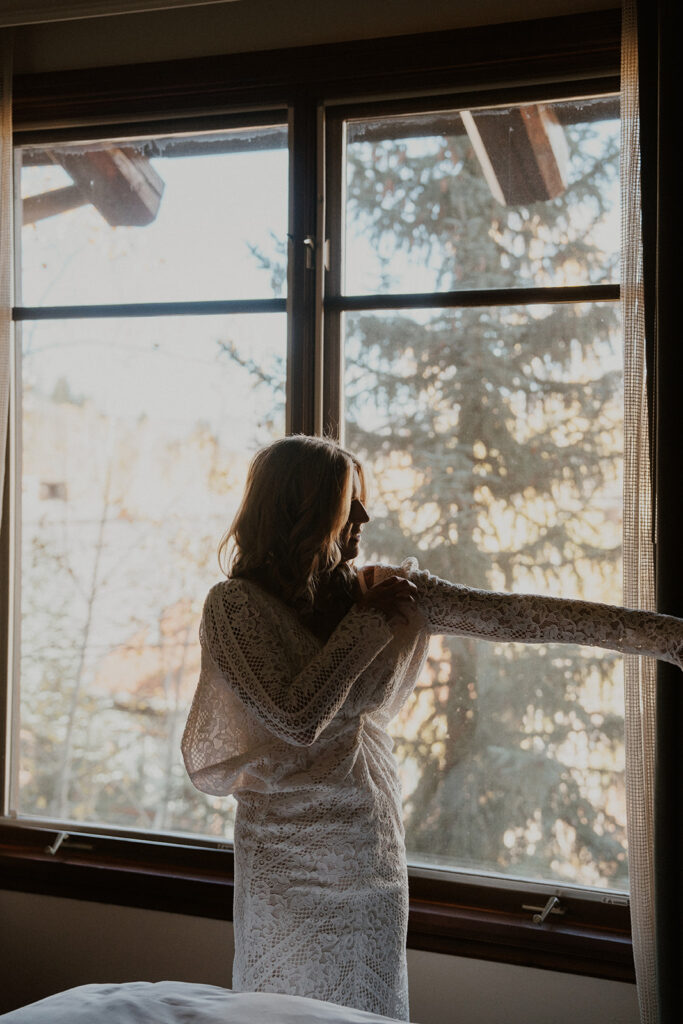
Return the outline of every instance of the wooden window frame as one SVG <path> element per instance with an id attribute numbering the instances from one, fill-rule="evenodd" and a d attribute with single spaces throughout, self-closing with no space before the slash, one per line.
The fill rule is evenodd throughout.
<path id="1" fill-rule="evenodd" d="M 422 35 L 136 66 L 17 76 L 14 86 L 14 117 L 17 142 L 65 138 L 81 127 L 102 132 L 139 131 L 154 121 L 176 130 L 187 119 L 218 117 L 227 112 L 290 108 L 291 164 L 294 177 L 306 185 L 293 193 L 291 224 L 294 248 L 290 274 L 289 430 L 313 433 L 320 424 L 319 399 L 328 412 L 335 404 L 335 369 L 325 375 L 322 400 L 316 389 L 319 354 L 317 324 L 322 314 L 315 275 L 306 270 L 303 238 L 320 232 L 319 141 L 324 106 L 405 96 L 490 95 L 493 87 L 509 98 L 521 86 L 525 98 L 548 90 L 605 91 L 619 82 L 620 11 L 614 11 Z M 411 871 L 408 946 L 413 948 L 631 982 L 635 981 L 627 898 L 604 893 L 588 894 L 579 889 L 417 870 Z M 43 824 L 0 819 L 1 888 L 231 920 L 233 863 L 230 845 L 207 844 L 182 837 L 116 833 L 63 823 Z M 4 526 L 0 538 L 0 618 L 7 624 L 9 593 L 9 530 Z M 565 914 L 534 923 L 534 911 L 560 890 Z M 333 337 L 326 339 L 328 367 L 339 366 Z M 7 628 L 0 629 L 0 664 L 7 666 Z M 4 756 L 0 760 L 0 781 L 6 789 Z M 7 487 L 3 499 L 5 514 L 10 510 Z M 6 731 L 0 737 L 4 753 Z"/>

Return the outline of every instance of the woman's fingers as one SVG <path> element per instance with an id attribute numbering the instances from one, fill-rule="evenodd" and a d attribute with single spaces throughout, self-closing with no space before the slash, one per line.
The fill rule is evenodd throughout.
<path id="1" fill-rule="evenodd" d="M 375 585 L 368 590 L 368 593 L 375 592 L 381 592 L 385 590 L 397 589 L 412 591 L 418 590 L 413 582 L 404 577 L 396 575 L 386 577 L 381 583 Z"/>
<path id="2" fill-rule="evenodd" d="M 392 576 L 377 586 L 386 588 L 386 592 L 394 599 L 403 600 L 414 602 L 417 594 L 417 588 L 414 583 L 404 577 Z M 376 588 L 372 588 L 370 592 Z"/>
<path id="3" fill-rule="evenodd" d="M 363 604 L 377 609 L 383 612 L 390 622 L 400 620 L 404 622 L 408 621 L 407 611 L 409 606 L 415 603 L 417 592 L 415 584 L 403 577 L 394 575 L 387 578 L 367 591 L 362 600 Z"/>

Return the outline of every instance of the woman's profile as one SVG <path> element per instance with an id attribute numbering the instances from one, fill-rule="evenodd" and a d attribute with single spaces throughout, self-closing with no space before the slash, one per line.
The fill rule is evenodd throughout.
<path id="1" fill-rule="evenodd" d="M 409 558 L 400 565 L 353 568 L 367 514 L 363 468 L 357 458 L 329 439 L 297 436 L 280 439 L 258 453 L 251 464 L 241 506 L 219 549 L 227 579 L 210 589 L 201 624 L 202 669 L 181 747 L 194 786 L 207 793 L 236 796 L 233 988 L 309 996 L 408 1020 L 406 944 L 408 894 L 399 779 L 387 726 L 409 697 L 424 661 L 431 634 L 448 633 L 499 641 L 572 642 L 655 656 L 682 666 L 683 619 L 585 602 L 475 590 L 431 576 Z"/>

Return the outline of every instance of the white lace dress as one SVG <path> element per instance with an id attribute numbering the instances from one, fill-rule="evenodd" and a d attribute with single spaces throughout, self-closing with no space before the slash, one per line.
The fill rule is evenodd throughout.
<path id="1" fill-rule="evenodd" d="M 418 585 L 417 605 L 409 623 L 392 630 L 381 613 L 353 606 L 325 644 L 305 628 L 289 608 L 251 582 L 232 578 L 215 586 L 207 596 L 201 628 L 202 671 L 181 745 L 187 768 L 195 787 L 210 794 L 235 794 L 238 802 L 235 826 L 234 989 L 310 996 L 405 1020 L 408 1016 L 405 950 L 408 898 L 400 787 L 387 725 L 408 698 L 425 658 L 430 634 L 447 633 L 500 641 L 577 643 L 655 656 L 682 666 L 683 619 L 569 600 L 485 592 L 451 584 L 418 569 L 413 558 L 398 568 L 375 566 L 374 583 L 397 571 Z"/>

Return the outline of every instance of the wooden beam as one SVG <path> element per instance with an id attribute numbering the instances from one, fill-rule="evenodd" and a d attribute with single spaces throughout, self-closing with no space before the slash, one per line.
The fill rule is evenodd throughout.
<path id="1" fill-rule="evenodd" d="M 462 111 L 462 120 L 494 198 L 503 205 L 512 206 L 545 201 L 560 195 L 567 187 L 568 149 L 562 126 L 553 110 L 543 105 L 530 105 L 517 108 L 473 111 Z"/>
<path id="2" fill-rule="evenodd" d="M 23 225 L 27 226 L 36 222 L 85 205 L 89 202 L 76 185 L 71 185 L 57 189 L 24 198 L 22 202 L 22 211 Z"/>
<path id="3" fill-rule="evenodd" d="M 157 216 L 165 184 L 147 159 L 132 149 L 112 147 L 105 149 L 94 149 L 81 152 L 66 152 L 60 149 L 51 150 L 51 158 L 65 169 L 84 198 L 84 202 L 92 204 L 111 226 L 143 226 L 152 222 Z"/>

